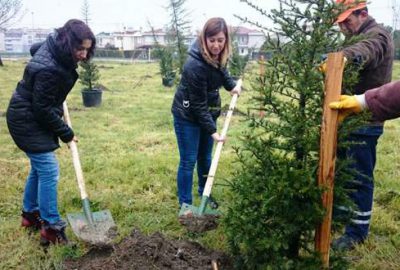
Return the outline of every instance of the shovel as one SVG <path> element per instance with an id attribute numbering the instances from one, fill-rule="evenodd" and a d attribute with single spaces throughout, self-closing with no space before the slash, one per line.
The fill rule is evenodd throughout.
<path id="1" fill-rule="evenodd" d="M 71 226 L 73 231 L 78 238 L 95 245 L 106 245 L 111 242 L 112 238 L 116 236 L 116 225 L 109 210 L 106 210 L 94 212 L 91 211 L 89 198 L 86 192 L 84 180 L 76 141 L 71 141 L 69 145 L 72 154 L 73 162 L 82 202 L 83 213 L 79 213 L 67 214 L 67 218 Z M 63 104 L 64 115 L 64 119 L 68 126 L 72 127 L 67 105 L 65 100 Z"/>
<path id="2" fill-rule="evenodd" d="M 224 142 L 220 140 L 217 144 L 208 175 L 205 186 L 202 196 L 201 202 L 199 207 L 195 207 L 195 206 L 184 203 L 182 205 L 179 213 L 179 217 L 190 216 L 200 217 L 204 215 L 220 216 L 220 212 L 216 210 L 210 209 L 207 208 L 215 175 L 217 168 L 220 156 Z M 238 94 L 234 94 L 231 100 L 222 131 L 220 136 L 224 137 L 226 136 L 230 121 L 238 98 Z M 242 79 L 237 80 L 237 85 L 242 86 Z"/>

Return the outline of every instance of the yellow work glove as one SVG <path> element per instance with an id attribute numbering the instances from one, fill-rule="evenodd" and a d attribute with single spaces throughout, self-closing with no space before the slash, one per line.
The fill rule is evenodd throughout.
<path id="1" fill-rule="evenodd" d="M 325 74 L 327 69 L 327 65 L 326 61 L 324 61 L 319 65 L 318 69 L 321 73 Z"/>
<path id="2" fill-rule="evenodd" d="M 327 70 L 327 63 L 325 59 L 323 62 L 322 61 L 318 67 L 318 69 L 321 73 L 325 74 Z M 347 61 L 347 59 L 345 56 L 344 58 L 344 62 L 346 65 Z"/>
<path id="3" fill-rule="evenodd" d="M 342 122 L 348 115 L 356 113 L 360 113 L 363 109 L 363 107 L 359 100 L 354 96 L 345 95 L 341 95 L 339 101 L 337 102 L 331 102 L 329 105 L 330 108 L 339 111 L 339 119 L 338 117 L 339 122 Z"/>

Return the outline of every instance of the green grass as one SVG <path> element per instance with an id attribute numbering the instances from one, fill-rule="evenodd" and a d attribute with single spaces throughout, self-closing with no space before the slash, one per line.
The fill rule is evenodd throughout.
<path id="1" fill-rule="evenodd" d="M 222 227 L 215 231 L 195 236 L 187 234 L 177 221 L 178 208 L 175 179 L 178 162 L 178 153 L 172 123 L 170 108 L 175 88 L 162 87 L 157 64 L 121 64 L 100 62 L 101 83 L 108 88 L 103 94 L 103 104 L 97 108 L 86 108 L 82 105 L 79 82 L 68 97 L 68 102 L 73 128 L 79 139 L 78 146 L 87 187 L 93 210 L 110 209 L 118 226 L 121 239 L 129 234 L 135 227 L 146 233 L 161 232 L 169 237 L 195 240 L 210 248 L 226 250 L 226 244 Z M 5 66 L 0 69 L 0 192 L 0 269 L 59 269 L 62 259 L 68 256 L 80 256 L 88 248 L 80 241 L 78 250 L 61 247 L 52 247 L 46 255 L 38 245 L 38 235 L 30 236 L 19 226 L 22 195 L 26 176 L 29 170 L 28 159 L 13 143 L 8 133 L 4 115 L 10 96 L 22 74 L 25 63 L 5 61 Z M 376 171 L 376 192 L 371 235 L 367 243 L 350 253 L 352 261 L 352 269 L 398 269 L 400 265 L 400 238 L 399 234 L 400 228 L 400 202 L 399 187 L 400 163 L 398 159 L 400 139 L 398 135 L 400 128 L 400 120 L 388 121 L 378 147 L 378 161 Z M 60 149 L 56 151 L 60 164 L 61 173 L 59 187 L 59 209 L 63 217 L 68 213 L 81 212 L 80 199 L 69 149 L 63 144 Z M 229 189 L 222 184 L 224 179 L 229 179 L 235 165 L 235 155 L 231 147 L 239 144 L 239 137 L 245 125 L 237 115 L 232 120 L 229 132 L 229 138 L 221 157 L 213 194 L 222 201 L 223 210 L 225 194 Z M 238 108 L 242 111 L 247 111 L 246 101 L 248 98 L 245 92 L 239 100 Z M 396 63 L 393 78 L 400 79 L 400 64 Z M 223 92 L 223 105 L 229 102 L 229 95 Z M 67 232 L 71 240 L 78 241 L 69 228 Z M 222 126 L 223 118 L 219 118 L 219 125 Z"/>

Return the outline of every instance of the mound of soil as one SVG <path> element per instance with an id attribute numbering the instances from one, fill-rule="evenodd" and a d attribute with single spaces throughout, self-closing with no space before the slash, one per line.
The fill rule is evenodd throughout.
<path id="1" fill-rule="evenodd" d="M 91 249 L 87 254 L 76 260 L 68 260 L 64 262 L 64 269 L 77 269 L 81 270 L 98 269 L 105 269 L 109 270 L 116 269 L 135 269 L 139 270 L 162 269 L 183 269 L 187 270 L 192 269 L 213 269 L 212 264 L 213 261 L 217 263 L 219 269 L 232 269 L 231 259 L 225 254 L 219 251 L 207 250 L 199 244 L 195 242 L 173 240 L 169 240 L 159 233 L 156 233 L 150 236 L 145 236 L 135 229 L 131 235 L 123 240 L 117 245 L 111 247 L 97 248 Z"/>

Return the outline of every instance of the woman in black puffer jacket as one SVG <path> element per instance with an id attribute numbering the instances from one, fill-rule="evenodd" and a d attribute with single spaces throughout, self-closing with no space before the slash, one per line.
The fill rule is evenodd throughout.
<path id="1" fill-rule="evenodd" d="M 7 122 L 10 134 L 18 147 L 30 158 L 31 170 L 26 182 L 23 201 L 22 226 L 32 228 L 41 229 L 41 243 L 66 243 L 67 239 L 64 232 L 67 223 L 62 220 L 59 214 L 57 204 L 57 184 L 59 176 L 59 167 L 54 151 L 59 147 L 58 138 L 67 143 L 73 140 L 77 141 L 73 131 L 62 119 L 63 113 L 62 105 L 78 77 L 76 70 L 78 62 L 90 59 L 94 52 L 95 44 L 95 38 L 89 27 L 81 21 L 72 19 L 68 21 L 63 27 L 56 29 L 55 33 L 48 36 L 44 43 L 33 45 L 31 49 L 32 58 L 26 66 L 23 76 L 11 98 L 7 112 Z"/>
<path id="2" fill-rule="evenodd" d="M 177 177 L 179 204 L 185 203 L 192 204 L 192 192 L 193 172 L 196 161 L 199 184 L 198 193 L 202 195 L 210 166 L 213 145 L 213 141 L 221 141 L 225 140 L 217 132 L 216 121 L 220 114 L 221 104 L 219 89 L 223 85 L 232 95 L 241 91 L 240 87 L 236 87 L 236 82 L 231 78 L 226 69 L 226 65 L 230 52 L 230 40 L 227 25 L 223 18 L 211 18 L 206 23 L 200 36 L 190 50 L 189 55 L 184 67 L 180 83 L 177 89 L 172 106 L 172 111 L 176 136 L 180 154 L 180 160 Z"/>

